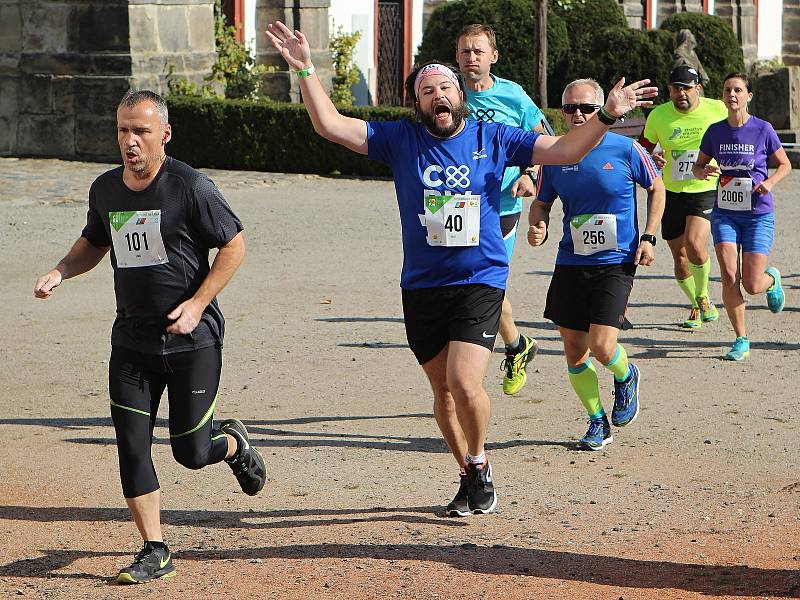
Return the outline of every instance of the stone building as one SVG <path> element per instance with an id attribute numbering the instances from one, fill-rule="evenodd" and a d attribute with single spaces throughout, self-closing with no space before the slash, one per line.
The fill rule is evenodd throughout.
<path id="1" fill-rule="evenodd" d="M 107 0 L 100 2 L 69 0 L 58 2 L 39 0 L 0 0 L 0 156 L 25 155 L 99 159 L 118 158 L 115 140 L 115 106 L 128 88 L 147 88 L 164 92 L 169 65 L 173 65 L 175 73 L 198 83 L 209 72 L 216 59 L 213 29 L 213 0 Z"/>

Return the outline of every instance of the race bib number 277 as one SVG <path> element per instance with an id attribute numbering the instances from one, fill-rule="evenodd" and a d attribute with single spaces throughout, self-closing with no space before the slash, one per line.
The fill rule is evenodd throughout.
<path id="1" fill-rule="evenodd" d="M 148 211 L 134 211 L 110 212 L 109 217 L 111 228 L 111 238 L 118 268 L 142 267 L 167 263 L 168 260 L 160 229 L 161 210 L 150 210 Z"/>

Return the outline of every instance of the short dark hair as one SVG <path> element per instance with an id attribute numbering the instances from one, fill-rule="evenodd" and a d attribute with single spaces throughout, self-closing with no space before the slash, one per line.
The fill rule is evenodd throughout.
<path id="1" fill-rule="evenodd" d="M 453 65 L 446 62 L 436 60 L 432 60 L 415 66 L 405 81 L 405 87 L 408 99 L 411 103 L 415 104 L 417 100 L 414 88 L 414 84 L 417 75 L 421 69 L 430 64 L 440 64 L 449 68 L 454 72 L 458 81 L 462 93 L 465 93 L 466 82 L 464 77 L 460 72 L 458 68 Z"/>
<path id="2" fill-rule="evenodd" d="M 161 122 L 165 125 L 169 123 L 168 116 L 168 109 L 166 101 L 161 96 L 154 92 L 149 90 L 129 90 L 120 101 L 119 106 L 124 106 L 132 108 L 144 101 L 150 101 L 156 106 Z"/>
<path id="3" fill-rule="evenodd" d="M 752 88 L 750 79 L 748 75 L 744 73 L 738 72 L 732 72 L 725 76 L 723 83 L 724 87 L 724 83 L 730 79 L 737 78 L 741 79 L 745 84 L 745 86 L 748 92 L 752 92 Z"/>
<path id="4" fill-rule="evenodd" d="M 483 24 L 471 24 L 464 26 L 457 36 L 455 42 L 456 49 L 458 49 L 458 43 L 461 38 L 465 36 L 474 36 L 485 35 L 487 38 L 492 50 L 497 51 L 496 36 L 495 32 L 491 26 Z"/>

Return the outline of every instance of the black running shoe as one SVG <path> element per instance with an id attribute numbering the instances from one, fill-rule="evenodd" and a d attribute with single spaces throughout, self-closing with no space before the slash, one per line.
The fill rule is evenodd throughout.
<path id="1" fill-rule="evenodd" d="M 468 505 L 468 480 L 466 475 L 460 475 L 460 485 L 458 491 L 446 508 L 447 514 L 449 516 L 461 516 L 459 517 L 469 516 L 471 512 Z"/>
<path id="2" fill-rule="evenodd" d="M 494 511 L 497 503 L 497 498 L 493 483 L 491 467 L 487 458 L 482 465 L 472 464 L 467 465 L 467 482 L 468 506 L 473 514 L 486 514 Z"/>
<path id="3" fill-rule="evenodd" d="M 143 548 L 135 556 L 134 562 L 128 567 L 121 570 L 117 577 L 117 582 L 126 584 L 143 583 L 160 578 L 169 578 L 177 574 L 171 558 L 171 551 L 165 546 L 153 546 L 151 542 L 145 542 Z"/>
<path id="4" fill-rule="evenodd" d="M 266 477 L 266 468 L 263 458 L 256 448 L 250 445 L 248 432 L 243 423 L 237 419 L 229 419 L 222 422 L 220 430 L 236 438 L 238 443 L 238 449 L 235 455 L 225 461 L 230 467 L 237 479 L 243 491 L 247 494 L 253 496 L 259 493 L 265 485 Z"/>

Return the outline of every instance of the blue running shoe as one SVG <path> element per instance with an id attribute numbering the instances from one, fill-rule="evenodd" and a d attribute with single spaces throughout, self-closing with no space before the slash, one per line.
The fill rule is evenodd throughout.
<path id="1" fill-rule="evenodd" d="M 724 357 L 725 360 L 736 361 L 741 361 L 748 357 L 750 352 L 750 343 L 748 337 L 737 337 L 730 350 Z"/>
<path id="2" fill-rule="evenodd" d="M 781 283 L 781 276 L 779 270 L 774 267 L 768 267 L 765 272 L 773 277 L 774 283 L 766 291 L 767 304 L 772 313 L 778 313 L 783 310 L 785 303 L 785 295 Z"/>
<path id="3" fill-rule="evenodd" d="M 589 427 L 586 433 L 578 442 L 578 448 L 584 450 L 599 451 L 606 445 L 613 441 L 610 424 L 606 415 L 602 415 L 601 417 L 589 419 Z"/>
<path id="4" fill-rule="evenodd" d="M 620 427 L 624 426 L 633 421 L 639 415 L 639 403 L 638 399 L 640 376 L 640 371 L 633 363 L 629 363 L 629 374 L 626 380 L 620 383 L 614 378 L 614 405 L 611 420 L 614 425 Z"/>

